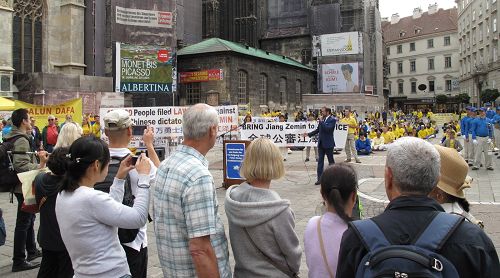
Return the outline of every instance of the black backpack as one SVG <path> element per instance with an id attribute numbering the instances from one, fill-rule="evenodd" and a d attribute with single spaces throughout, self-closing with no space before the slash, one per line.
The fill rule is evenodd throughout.
<path id="1" fill-rule="evenodd" d="M 12 154 L 7 153 L 14 150 L 14 144 L 16 140 L 20 138 L 25 136 L 21 135 L 17 135 L 5 140 L 0 145 L 0 192 L 13 192 L 16 185 L 20 184 L 20 180 L 18 179 L 17 172 L 14 170 Z"/>
<path id="2" fill-rule="evenodd" d="M 95 190 L 99 190 L 104 192 L 109 193 L 111 186 L 120 166 L 121 161 L 127 157 L 111 157 L 109 165 L 108 173 L 104 181 L 96 184 L 94 187 Z M 129 243 L 134 241 L 140 229 L 126 229 L 118 228 L 118 234 L 120 243 Z M 130 177 L 128 173 L 125 180 L 124 189 L 124 195 L 122 204 L 126 205 L 133 208 L 135 196 L 132 194 Z"/>

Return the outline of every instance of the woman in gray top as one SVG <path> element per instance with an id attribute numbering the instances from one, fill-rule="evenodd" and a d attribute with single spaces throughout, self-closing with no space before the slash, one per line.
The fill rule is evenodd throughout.
<path id="1" fill-rule="evenodd" d="M 302 251 L 295 231 L 294 214 L 290 207 L 290 202 L 281 198 L 275 191 L 270 190 L 271 180 L 278 179 L 284 176 L 284 167 L 280 151 L 269 139 L 260 138 L 253 141 L 247 149 L 241 170 L 241 175 L 245 177 L 248 182 L 230 187 L 226 193 L 225 208 L 229 223 L 229 233 L 235 261 L 234 277 L 292 277 L 299 272 Z"/>

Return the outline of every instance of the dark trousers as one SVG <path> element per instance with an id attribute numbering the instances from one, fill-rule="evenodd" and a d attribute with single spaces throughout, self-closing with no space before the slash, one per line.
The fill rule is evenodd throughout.
<path id="1" fill-rule="evenodd" d="M 364 149 L 360 150 L 358 150 L 357 153 L 359 155 L 370 155 L 370 152 L 368 150 Z"/>
<path id="2" fill-rule="evenodd" d="M 126 254 L 127 260 L 131 274 L 133 278 L 147 278 L 147 270 L 148 256 L 147 247 L 141 248 L 140 252 L 134 249 L 124 245 L 122 246 Z"/>
<path id="3" fill-rule="evenodd" d="M 21 207 L 25 197 L 20 193 L 14 193 L 18 202 L 16 223 L 14 235 L 14 243 L 13 260 L 13 264 L 16 265 L 22 263 L 26 259 L 26 255 L 25 251 L 27 251 L 28 255 L 32 255 L 36 253 L 37 249 L 36 248 L 35 235 L 34 230 L 35 214 L 28 213 L 21 210 Z"/>
<path id="4" fill-rule="evenodd" d="M 69 278 L 73 277 L 74 271 L 73 273 L 72 263 L 69 255 L 67 251 L 53 251 L 45 249 L 42 249 L 43 254 L 40 267 L 37 278 L 51 278 L 55 277 L 60 278 Z"/>
<path id="5" fill-rule="evenodd" d="M 329 164 L 330 165 L 331 165 L 335 163 L 333 156 L 333 148 L 326 148 L 318 147 L 318 159 L 319 157 L 317 168 L 317 180 L 320 181 L 324 168 L 324 158 L 326 154 Z"/>

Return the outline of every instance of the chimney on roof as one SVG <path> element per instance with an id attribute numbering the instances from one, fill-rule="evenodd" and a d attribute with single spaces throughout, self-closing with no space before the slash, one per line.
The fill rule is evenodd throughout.
<path id="1" fill-rule="evenodd" d="M 392 15 L 391 18 L 391 24 L 395 24 L 399 22 L 400 18 L 398 13 L 396 13 Z"/>
<path id="2" fill-rule="evenodd" d="M 413 17 L 412 15 L 413 19 L 415 19 L 420 18 L 422 14 L 422 9 L 419 7 L 415 8 L 414 7 L 413 13 Z"/>
<path id="3" fill-rule="evenodd" d="M 381 20 L 383 22 L 389 22 L 389 18 L 387 17 L 382 17 Z"/>
<path id="4" fill-rule="evenodd" d="M 434 4 L 429 4 L 428 9 L 428 14 L 430 15 L 436 13 L 438 10 L 438 5 L 436 1 Z"/>

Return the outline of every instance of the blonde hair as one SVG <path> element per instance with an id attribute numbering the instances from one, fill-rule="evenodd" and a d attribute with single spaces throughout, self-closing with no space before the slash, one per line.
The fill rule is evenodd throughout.
<path id="1" fill-rule="evenodd" d="M 245 177 L 250 182 L 256 180 L 272 180 L 282 178 L 285 174 L 283 159 L 279 148 L 270 140 L 266 138 L 259 138 L 254 140 L 246 150 L 244 160 L 240 172 L 241 176 Z"/>
<path id="2" fill-rule="evenodd" d="M 65 124 L 64 124 L 62 128 L 60 130 L 58 137 L 57 142 L 54 148 L 58 148 L 63 147 L 69 148 L 74 141 L 81 137 L 83 133 L 83 129 L 77 123 L 73 122 L 69 122 Z"/>

